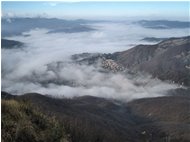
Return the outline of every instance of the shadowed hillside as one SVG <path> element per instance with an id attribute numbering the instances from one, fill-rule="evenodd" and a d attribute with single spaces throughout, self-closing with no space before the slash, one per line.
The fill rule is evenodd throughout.
<path id="1" fill-rule="evenodd" d="M 11 127 L 5 126 L 13 121 L 17 123 L 23 121 L 38 129 L 43 129 L 32 120 L 38 117 L 38 113 L 41 117 L 40 122 L 44 122 L 50 123 L 46 128 L 50 125 L 53 128 L 46 132 L 44 127 L 43 131 L 46 135 L 49 132 L 55 131 L 62 128 L 57 128 L 53 127 L 58 123 L 58 126 L 63 125 L 67 134 L 69 134 L 72 142 L 85 142 L 89 141 L 96 142 L 124 142 L 122 141 L 131 142 L 131 141 L 138 142 L 166 142 L 168 139 L 173 142 L 186 142 L 190 140 L 189 133 L 189 126 L 190 118 L 188 115 L 189 110 L 190 98 L 188 95 L 173 96 L 154 98 L 136 100 L 126 104 L 118 101 L 104 99 L 102 98 L 87 96 L 79 97 L 71 99 L 57 99 L 33 93 L 20 96 L 12 96 L 2 91 L 2 121 L 2 131 L 3 139 L 6 140 L 4 135 L 14 138 L 14 130 L 10 129 Z M 36 112 L 31 109 L 30 103 L 40 110 Z M 32 131 L 26 131 L 26 133 L 32 133 L 32 136 L 39 137 L 38 133 L 36 134 Z M 11 109 L 11 104 L 14 103 L 17 109 Z M 56 117 L 55 123 L 52 124 L 52 116 Z M 15 119 L 13 118 L 20 113 L 23 114 Z M 18 127 L 18 124 L 13 126 L 13 129 Z M 25 107 L 30 112 L 25 112 Z M 15 115 L 11 114 L 16 113 Z"/>

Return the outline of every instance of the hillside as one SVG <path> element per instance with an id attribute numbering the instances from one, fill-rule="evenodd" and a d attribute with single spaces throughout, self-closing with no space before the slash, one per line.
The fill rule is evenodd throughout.
<path id="1" fill-rule="evenodd" d="M 1 108 L 1 139 L 2 142 L 33 142 L 40 142 L 44 141 L 55 142 L 67 142 L 70 140 L 69 139 L 65 132 L 63 125 L 60 124 L 55 118 L 56 117 L 51 117 L 43 113 L 36 107 L 31 104 L 29 100 L 18 100 L 14 99 L 15 97 L 5 93 L 2 93 Z"/>
<path id="2" fill-rule="evenodd" d="M 187 37 L 175 38 L 171 38 L 163 41 L 157 44 L 151 45 L 139 45 L 132 48 L 128 50 L 111 54 L 94 54 L 86 53 L 73 55 L 72 58 L 75 62 L 76 61 L 81 64 L 86 64 L 90 65 L 92 64 L 96 64 L 100 62 L 102 67 L 115 72 L 127 70 L 130 72 L 136 73 L 138 72 L 151 74 L 154 78 L 158 78 L 162 80 L 168 80 L 171 82 L 176 83 L 187 86 L 190 86 L 190 36 Z"/>
<path id="3" fill-rule="evenodd" d="M 188 116 L 190 100 L 189 96 L 184 94 L 165 97 L 152 98 L 135 100 L 128 104 L 113 100 L 109 100 L 101 98 L 88 96 L 78 97 L 71 99 L 57 99 L 33 93 L 27 94 L 20 96 L 11 96 L 4 92 L 2 92 L 2 127 L 2 135 L 8 135 L 14 139 L 14 134 L 11 129 L 7 129 L 7 123 L 13 121 L 20 122 L 20 120 L 26 121 L 27 124 L 32 124 L 35 128 L 39 129 L 41 128 L 40 123 L 33 123 L 33 119 L 39 116 L 43 116 L 40 121 L 48 120 L 52 129 L 49 130 L 46 134 L 53 129 L 56 131 L 58 128 L 54 129 L 51 125 L 55 126 L 58 121 L 58 126 L 64 125 L 64 132 L 70 135 L 71 142 L 85 142 L 89 141 L 94 142 L 122 142 L 124 141 L 129 142 L 133 141 L 138 142 L 152 141 L 157 142 L 164 142 L 168 139 L 174 142 L 180 141 L 181 142 L 185 142 L 190 141 L 188 125 L 190 121 L 190 117 Z M 31 111 L 30 103 L 38 109 L 38 111 Z M 31 133 L 38 136 L 40 136 L 30 129 L 26 133 Z M 52 116 L 55 116 L 55 123 L 51 123 Z M 22 115 L 14 119 L 16 115 L 21 113 Z M 13 106 L 19 109 L 13 109 L 12 103 L 16 105 Z M 25 108 L 29 108 L 27 112 L 25 112 Z M 13 128 L 17 128 L 19 125 L 14 126 Z M 1 138 L 5 140 L 5 136 Z M 50 139 L 47 134 L 47 139 Z"/>
<path id="4" fill-rule="evenodd" d="M 115 61 L 127 68 L 134 71 L 140 71 L 147 72 L 153 75 L 153 76 L 163 80 L 171 80 L 175 82 L 183 85 L 190 86 L 190 37 L 183 37 L 181 38 L 171 38 L 154 45 L 139 45 L 126 51 L 116 53 L 112 54 L 115 56 Z"/>

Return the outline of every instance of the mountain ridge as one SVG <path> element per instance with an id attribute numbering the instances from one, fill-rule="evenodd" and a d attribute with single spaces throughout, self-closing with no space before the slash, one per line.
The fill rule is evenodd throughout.
<path id="1" fill-rule="evenodd" d="M 190 72 L 188 68 L 190 65 L 190 36 L 186 36 L 188 37 L 175 38 L 171 38 L 154 45 L 139 45 L 126 51 L 114 53 L 116 57 L 116 61 L 129 69 L 136 71 L 143 71 L 147 72 L 151 74 L 155 77 L 157 77 L 163 80 L 172 80 L 180 84 L 189 86 L 190 84 Z"/>

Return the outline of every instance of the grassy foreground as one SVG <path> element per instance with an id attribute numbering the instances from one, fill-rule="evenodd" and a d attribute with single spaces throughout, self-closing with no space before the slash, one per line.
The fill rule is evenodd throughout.
<path id="1" fill-rule="evenodd" d="M 19 101 L 11 99 L 9 100 L 3 100 L 5 99 L 1 100 L 2 112 L 2 118 L 1 123 L 2 129 L 2 136 L 1 141 L 4 142 L 46 142 L 44 141 L 53 142 L 67 142 L 69 141 L 68 137 L 65 132 L 63 125 L 60 124 L 55 118 L 56 117 L 51 117 L 44 114 L 38 110 L 28 102 L 26 101 Z"/>

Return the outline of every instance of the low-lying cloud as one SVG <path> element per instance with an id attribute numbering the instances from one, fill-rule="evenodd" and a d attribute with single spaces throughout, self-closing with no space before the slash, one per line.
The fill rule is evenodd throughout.
<path id="1" fill-rule="evenodd" d="M 186 30 L 177 29 L 173 30 L 169 29 L 162 30 L 146 29 L 137 26 L 119 23 L 100 23 L 91 25 L 92 27 L 98 29 L 95 31 L 76 33 L 57 33 L 47 34 L 49 30 L 47 29 L 35 29 L 20 36 L 8 37 L 12 39 L 24 42 L 26 47 L 21 49 L 2 49 L 2 90 L 10 92 L 14 94 L 21 94 L 31 92 L 36 92 L 44 94 L 48 94 L 59 97 L 68 97 L 88 95 L 109 98 L 126 100 L 127 101 L 138 98 L 153 97 L 165 95 L 168 90 L 177 88 L 178 86 L 174 84 L 170 84 L 159 80 L 151 78 L 151 76 L 132 76 L 126 73 L 116 73 L 100 71 L 102 70 L 101 66 L 97 66 L 81 64 L 78 64 L 70 60 L 70 55 L 86 52 L 95 53 L 111 53 L 128 49 L 134 45 L 142 43 L 145 44 L 152 44 L 152 43 L 139 40 L 145 37 L 170 37 L 174 35 L 180 36 L 184 36 L 188 34 Z M 23 36 L 25 35 L 31 35 L 29 36 Z"/>
<path id="2" fill-rule="evenodd" d="M 32 92 L 36 92 L 44 94 L 49 94 L 58 97 L 70 97 L 88 95 L 109 98 L 126 100 L 127 101 L 137 98 L 152 97 L 160 96 L 165 95 L 167 91 L 171 89 L 174 89 L 178 86 L 163 82 L 157 79 L 154 79 L 149 76 L 139 76 L 133 77 L 129 74 L 123 73 L 101 72 L 101 67 L 84 65 L 73 63 L 68 62 L 64 63 L 59 62 L 57 63 L 54 62 L 48 65 L 40 66 L 30 69 L 30 72 L 23 70 L 22 72 L 21 70 L 13 72 L 8 76 L 8 79 L 3 80 L 5 86 L 2 87 L 11 92 L 22 93 Z"/>

